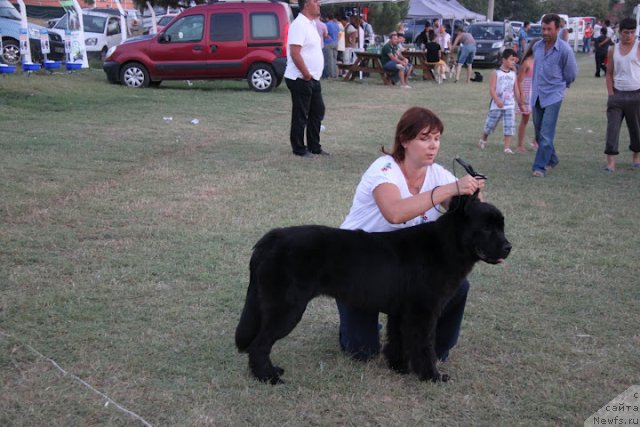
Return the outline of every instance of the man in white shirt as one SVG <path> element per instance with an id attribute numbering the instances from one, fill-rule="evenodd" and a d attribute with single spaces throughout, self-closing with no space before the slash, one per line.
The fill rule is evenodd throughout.
<path id="1" fill-rule="evenodd" d="M 320 143 L 320 127 L 325 111 L 320 82 L 324 66 L 324 59 L 322 51 L 322 41 L 318 33 L 314 20 L 320 17 L 320 0 L 299 0 L 300 12 L 289 28 L 288 38 L 287 63 L 284 75 L 285 81 L 291 93 L 292 101 L 292 115 L 290 135 L 290 140 L 294 156 L 309 157 L 313 155 L 329 155 L 326 151 L 322 150 Z M 306 128 L 307 145 L 303 142 Z"/>

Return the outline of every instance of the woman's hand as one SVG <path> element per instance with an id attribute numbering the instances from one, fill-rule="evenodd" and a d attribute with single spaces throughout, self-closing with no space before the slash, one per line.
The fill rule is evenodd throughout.
<path id="1" fill-rule="evenodd" d="M 473 195 L 476 190 L 482 190 L 485 184 L 485 180 L 476 178 L 470 175 L 466 175 L 459 179 L 457 183 L 460 195 Z"/>

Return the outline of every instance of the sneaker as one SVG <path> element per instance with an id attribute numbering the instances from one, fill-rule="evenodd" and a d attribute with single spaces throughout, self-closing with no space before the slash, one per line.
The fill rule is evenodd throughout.
<path id="1" fill-rule="evenodd" d="M 532 173 L 532 176 L 535 177 L 545 177 L 545 175 L 544 171 L 536 170 L 535 169 Z"/>
<path id="2" fill-rule="evenodd" d="M 482 150 L 484 150 L 486 145 L 486 141 L 485 141 L 481 139 L 480 139 L 478 143 L 479 148 Z"/>
<path id="3" fill-rule="evenodd" d="M 509 154 L 514 154 L 514 153 L 510 148 L 506 148 L 502 151 L 504 151 L 504 153 Z"/>
<path id="4" fill-rule="evenodd" d="M 401 88 L 406 89 L 411 89 L 411 86 L 407 85 L 402 85 Z"/>

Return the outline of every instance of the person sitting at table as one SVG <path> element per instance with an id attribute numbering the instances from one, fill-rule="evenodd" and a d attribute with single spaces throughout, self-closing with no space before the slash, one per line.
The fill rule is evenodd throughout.
<path id="1" fill-rule="evenodd" d="M 427 63 L 434 65 L 433 73 L 439 85 L 445 78 L 447 70 L 447 66 L 443 58 L 443 53 L 442 49 L 440 45 L 437 41 L 437 35 L 432 30 L 429 34 L 430 41 L 426 45 L 426 59 Z"/>
<path id="2" fill-rule="evenodd" d="M 391 79 L 395 84 L 399 79 L 401 88 L 411 88 L 407 83 L 407 78 L 411 70 L 411 66 L 408 60 L 399 56 L 398 51 L 398 34 L 394 32 L 389 35 L 389 40 L 383 47 L 381 51 L 381 62 L 385 71 L 393 74 Z"/>

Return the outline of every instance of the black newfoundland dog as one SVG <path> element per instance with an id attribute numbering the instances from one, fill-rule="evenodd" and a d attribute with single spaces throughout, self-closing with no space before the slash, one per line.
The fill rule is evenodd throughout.
<path id="1" fill-rule="evenodd" d="M 377 233 L 339 229 L 313 225 L 274 229 L 257 241 L 250 263 L 250 280 L 244 308 L 235 335 L 238 351 L 248 353 L 250 370 L 258 380 L 275 384 L 282 382 L 283 369 L 272 364 L 270 353 L 275 342 L 288 335 L 299 322 L 310 300 L 320 295 L 326 295 L 358 308 L 386 313 L 388 317 L 387 338 L 384 354 L 390 367 L 402 373 L 413 371 L 423 380 L 446 380 L 436 369 L 435 332 L 437 320 L 443 308 L 456 292 L 463 278 L 469 274 L 477 260 L 495 264 L 502 262 L 509 254 L 511 246 L 504 233 L 504 217 L 497 208 L 481 201 L 475 196 L 453 197 L 449 211 L 436 221 L 391 232 Z"/>

